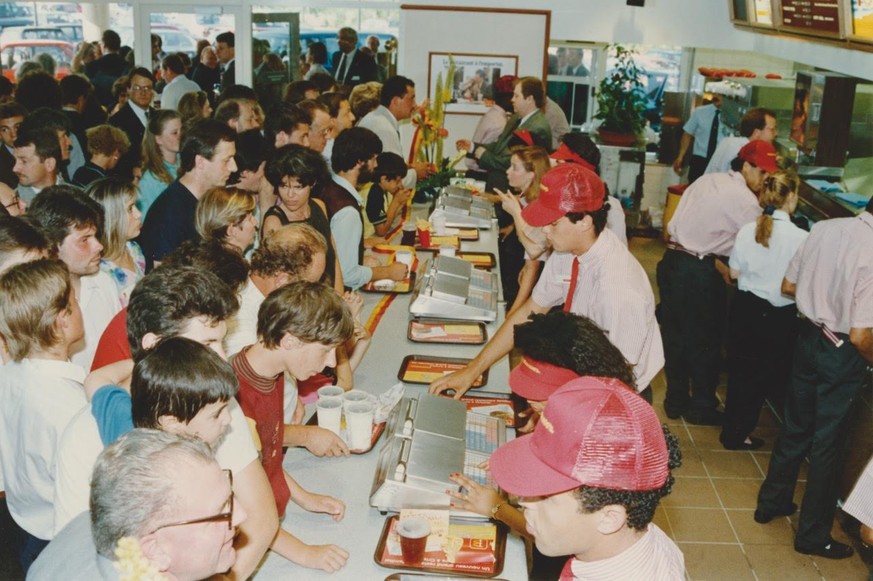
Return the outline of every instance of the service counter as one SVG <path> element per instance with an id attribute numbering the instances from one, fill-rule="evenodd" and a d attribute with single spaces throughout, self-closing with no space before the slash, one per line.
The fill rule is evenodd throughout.
<path id="1" fill-rule="evenodd" d="M 286 470 L 307 490 L 331 495 L 343 500 L 347 507 L 344 519 L 337 523 L 327 516 L 305 512 L 292 502 L 288 506 L 283 526 L 305 542 L 311 544 L 336 544 L 349 551 L 350 556 L 345 568 L 334 574 L 299 567 L 270 552 L 256 579 L 265 581 L 293 579 L 329 579 L 337 581 L 375 581 L 384 579 L 398 570 L 381 567 L 374 562 L 374 553 L 387 516 L 369 506 L 369 496 L 376 466 L 378 451 L 384 441 L 384 435 L 369 453 L 341 458 L 316 458 L 303 448 L 288 449 L 284 464 Z M 361 321 L 367 321 L 373 312 L 384 308 L 386 299 L 390 301 L 377 324 L 369 350 L 355 374 L 355 387 L 378 395 L 398 382 L 398 372 L 405 356 L 412 354 L 472 358 L 481 350 L 481 345 L 446 345 L 418 343 L 407 340 L 410 294 L 387 295 L 380 293 L 362 293 L 365 302 Z M 524 544 L 519 536 L 508 534 L 504 567 L 498 578 L 521 581 L 528 579 Z M 509 369 L 508 358 L 504 358 L 491 367 L 485 391 L 509 393 L 508 380 Z M 491 230 L 481 230 L 479 241 L 462 241 L 461 251 L 497 253 L 497 229 L 495 225 Z M 492 337 L 503 320 L 504 309 L 502 304 L 498 310 L 498 320 L 487 325 L 488 338 Z M 426 385 L 405 384 L 407 395 L 414 397 L 427 391 Z M 419 264 L 432 253 L 419 252 Z M 422 215 L 427 209 L 415 207 L 413 215 Z M 308 404 L 307 417 L 314 413 L 314 404 Z"/>

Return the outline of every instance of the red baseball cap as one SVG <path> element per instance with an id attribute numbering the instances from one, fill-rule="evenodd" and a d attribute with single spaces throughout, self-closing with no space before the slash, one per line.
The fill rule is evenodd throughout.
<path id="1" fill-rule="evenodd" d="M 571 380 L 580 377 L 577 373 L 569 369 L 525 357 L 521 361 L 511 372 L 509 376 L 509 383 L 513 392 L 529 400 L 538 401 L 544 401 L 559 388 Z"/>
<path id="2" fill-rule="evenodd" d="M 529 130 L 514 130 L 513 135 L 523 142 L 528 146 L 534 145 L 533 138 Z"/>
<path id="3" fill-rule="evenodd" d="M 663 486 L 669 476 L 669 455 L 661 424 L 651 405 L 618 380 L 582 376 L 564 385 L 551 396 L 533 433 L 506 443 L 492 454 L 489 464 L 494 481 L 508 493 L 524 497 L 549 496 L 577 488 L 582 485 L 618 490 L 641 491 L 655 490 Z"/>
<path id="4" fill-rule="evenodd" d="M 583 158 L 564 143 L 561 144 L 549 157 L 556 160 L 577 163 L 590 170 L 595 172 L 595 167 Z"/>
<path id="5" fill-rule="evenodd" d="M 755 140 L 748 143 L 739 150 L 738 157 L 744 161 L 751 163 L 769 173 L 773 173 L 779 170 L 777 163 L 777 153 L 773 145 L 767 141 L 759 140 Z"/>
<path id="6" fill-rule="evenodd" d="M 537 228 L 551 224 L 570 212 L 592 212 L 602 208 L 605 196 L 604 182 L 594 172 L 574 163 L 563 163 L 546 172 L 541 180 L 539 197 L 523 210 L 522 216 L 527 223 Z"/>

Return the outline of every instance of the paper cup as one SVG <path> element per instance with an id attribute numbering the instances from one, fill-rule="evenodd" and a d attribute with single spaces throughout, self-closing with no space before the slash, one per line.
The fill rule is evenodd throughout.
<path id="1" fill-rule="evenodd" d="M 420 563 L 423 559 L 427 542 L 431 529 L 430 523 L 426 519 L 415 517 L 410 517 L 398 521 L 396 528 L 399 537 L 402 556 L 404 563 L 409 565 Z"/>
<path id="2" fill-rule="evenodd" d="M 397 250 L 394 255 L 395 261 L 406 265 L 411 269 L 413 262 L 414 258 L 412 252 L 405 250 Z"/>
<path id="3" fill-rule="evenodd" d="M 374 406 L 369 400 L 350 402 L 346 409 L 346 422 L 349 448 L 355 450 L 360 450 L 369 449 L 372 441 L 372 432 L 375 410 Z"/>
<path id="4" fill-rule="evenodd" d="M 414 246 L 415 240 L 416 227 L 414 222 L 409 221 L 402 224 L 402 236 L 400 244 L 406 246 Z"/>
<path id="5" fill-rule="evenodd" d="M 343 406 L 344 412 L 348 409 L 349 405 L 356 402 L 370 402 L 371 400 L 370 395 L 366 392 L 357 389 L 353 389 L 343 394 L 343 398 L 344 402 Z"/>
<path id="6" fill-rule="evenodd" d="M 316 405 L 317 418 L 319 427 L 329 430 L 339 435 L 340 433 L 343 405 L 343 400 L 339 397 L 320 397 Z"/>
<path id="7" fill-rule="evenodd" d="M 456 253 L 454 246 L 447 244 L 442 244 L 439 248 L 439 254 L 442 256 L 455 257 Z"/>
<path id="8" fill-rule="evenodd" d="M 342 398 L 345 393 L 344 389 L 338 386 L 330 385 L 321 387 L 317 390 L 318 398 L 320 399 L 324 397 L 335 397 Z"/>

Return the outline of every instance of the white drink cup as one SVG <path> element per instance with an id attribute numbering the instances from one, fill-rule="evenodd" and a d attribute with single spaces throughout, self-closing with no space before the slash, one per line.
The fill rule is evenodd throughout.
<path id="1" fill-rule="evenodd" d="M 329 430 L 339 435 L 340 433 L 343 405 L 343 399 L 339 397 L 320 397 L 317 402 L 316 407 L 317 418 L 319 427 Z"/>
<path id="2" fill-rule="evenodd" d="M 369 401 L 358 401 L 349 403 L 346 412 L 346 422 L 349 448 L 353 450 L 363 450 L 371 448 L 371 441 L 375 410 L 373 404 Z"/>
<path id="3" fill-rule="evenodd" d="M 338 386 L 331 385 L 329 386 L 323 386 L 317 390 L 318 399 L 325 397 L 335 397 L 342 398 L 346 390 Z"/>
<path id="4" fill-rule="evenodd" d="M 349 405 L 356 402 L 367 402 L 371 401 L 370 394 L 361 390 L 353 389 L 343 394 L 344 405 L 343 406 L 344 412 L 347 412 Z"/>

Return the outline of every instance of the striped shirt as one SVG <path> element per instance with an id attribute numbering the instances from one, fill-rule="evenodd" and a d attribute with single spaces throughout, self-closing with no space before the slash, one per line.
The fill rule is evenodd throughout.
<path id="1" fill-rule="evenodd" d="M 663 343 L 655 317 L 654 295 L 648 277 L 639 263 L 611 230 L 605 229 L 591 248 L 579 258 L 578 280 L 573 296 L 571 312 L 588 317 L 604 331 L 610 340 L 633 366 L 638 389 L 645 389 L 664 365 Z M 562 305 L 567 298 L 574 255 L 567 252 L 553 252 L 546 262 L 543 272 L 531 296 L 535 303 L 544 308 Z"/>
<path id="2" fill-rule="evenodd" d="M 683 194 L 675 213 L 668 226 L 671 241 L 698 255 L 707 255 L 730 256 L 736 235 L 743 225 L 756 220 L 762 211 L 755 195 L 747 186 L 744 177 L 740 173 L 731 171 L 727 173 L 704 175 L 692 184 Z"/>
<path id="3" fill-rule="evenodd" d="M 853 218 L 830 219 L 814 224 L 809 236 L 790 262 L 785 277 L 788 281 L 797 285 L 796 296 L 797 308 L 813 322 L 826 326 L 830 331 L 848 334 L 851 328 L 873 328 L 873 232 L 873 215 L 866 211 Z"/>
<path id="4" fill-rule="evenodd" d="M 581 581 L 681 581 L 685 579 L 684 555 L 675 543 L 655 524 L 649 523 L 647 532 L 633 545 L 614 557 L 590 562 L 575 559 L 571 561 L 572 578 Z"/>

